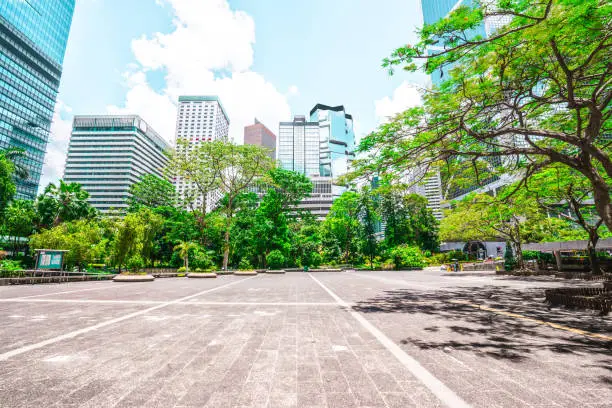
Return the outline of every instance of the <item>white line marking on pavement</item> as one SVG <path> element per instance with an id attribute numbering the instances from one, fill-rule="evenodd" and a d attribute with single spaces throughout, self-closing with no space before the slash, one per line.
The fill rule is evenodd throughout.
<path id="1" fill-rule="evenodd" d="M 37 349 L 65 340 L 73 338 L 79 335 L 83 334 L 135 317 L 172 305 L 177 304 L 186 300 L 193 298 L 237 284 L 256 277 L 256 276 L 244 279 L 225 284 L 214 288 L 208 289 L 198 293 L 171 301 L 165 302 L 156 306 L 152 307 L 136 312 L 102 322 L 92 326 L 77 330 L 52 338 L 33 344 L 16 349 L 0 354 L 0 361 L 3 361 L 20 354 Z"/>
<path id="2" fill-rule="evenodd" d="M 1 299 L 4 300 L 27 299 L 55 295 L 72 293 L 76 293 L 80 292 L 96 290 L 113 288 L 113 286 L 109 285 L 105 288 L 100 288 L 100 287 L 84 289 L 67 291 L 55 292 L 35 295 L 19 297 L 15 298 Z M 119 286 L 115 285 L 114 287 L 115 289 L 119 288 Z M 100 284 L 96 286 L 103 286 L 103 284 Z"/>
<path id="3" fill-rule="evenodd" d="M 418 379 L 445 405 L 450 408 L 471 408 L 469 404 L 460 397 L 432 374 L 416 360 L 408 354 L 382 332 L 360 314 L 358 312 L 350 310 L 351 315 L 366 329 L 390 352 Z M 335 300 L 340 306 L 348 308 L 349 304 L 344 301 L 311 274 L 309 274 L 311 278 Z"/>
<path id="4" fill-rule="evenodd" d="M 51 303 L 74 304 L 116 304 L 139 305 L 156 305 L 168 303 L 166 301 L 131 300 L 114 300 L 76 299 L 27 299 L 16 298 L 12 299 L 0 299 L 0 303 Z M 213 306 L 217 305 L 240 306 L 339 306 L 334 302 L 222 302 L 190 301 L 188 302 L 181 302 L 176 304 L 183 305 L 202 305 Z"/>

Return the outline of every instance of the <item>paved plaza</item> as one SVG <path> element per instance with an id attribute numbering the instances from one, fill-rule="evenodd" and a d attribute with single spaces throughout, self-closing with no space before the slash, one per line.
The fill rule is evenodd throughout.
<path id="1" fill-rule="evenodd" d="M 543 302 L 543 288 L 585 284 L 542 278 L 513 278 L 481 273 L 450 274 L 430 269 L 424 271 L 386 272 L 298 273 L 249 277 L 223 276 L 216 279 L 168 278 L 149 283 L 90 282 L 46 285 L 0 287 L 0 407 L 214 407 L 341 407 L 452 407 L 576 407 L 595 408 L 612 407 L 612 319 L 589 312 L 549 308 Z"/>

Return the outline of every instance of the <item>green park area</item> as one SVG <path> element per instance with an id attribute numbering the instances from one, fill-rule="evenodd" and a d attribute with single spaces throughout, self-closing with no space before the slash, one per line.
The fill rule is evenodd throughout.
<path id="1" fill-rule="evenodd" d="M 28 177 L 20 163 L 27 157 L 19 148 L 0 152 L 0 201 L 1 271 L 31 269 L 34 265 L 33 250 L 41 248 L 66 250 L 65 267 L 71 270 L 107 269 L 137 272 L 146 267 L 190 267 L 195 270 L 315 267 L 347 264 L 370 269 L 406 269 L 471 260 L 463 251 L 440 253 L 440 242 L 500 241 L 508 244 L 503 257 L 506 270 L 525 270 L 527 260 L 545 258 L 545 254 L 523 251 L 524 243 L 586 241 L 582 255 L 593 274 L 601 274 L 609 253 L 597 249 L 598 240 L 611 236 L 612 218 L 610 139 L 611 131 L 610 5 L 595 1 L 501 2 L 498 11 L 492 12 L 485 7 L 459 7 L 437 23 L 425 25 L 416 44 L 399 47 L 382 63 L 393 75 L 397 69 L 440 75 L 442 83 L 422 92 L 423 104 L 399 114 L 362 139 L 350 174 L 336 181 L 347 190 L 336 200 L 325 219 L 317 219 L 297 204 L 312 192 L 312 184 L 306 176 L 279 168 L 262 147 L 215 141 L 192 148 L 180 140 L 170 155 L 165 179 L 147 174 L 131 187 L 129 208 L 101 215 L 88 204 L 88 194 L 79 184 L 49 184 L 35 201 L 14 199 L 16 179 Z M 438 222 L 425 198 L 412 192 L 434 174 L 441 178 L 444 216 Z M 485 19 L 503 15 L 510 19 L 492 36 L 470 35 Z M 511 181 L 492 191 L 480 192 L 479 187 L 504 177 Z M 188 180 L 194 189 L 176 192 L 172 182 L 178 178 Z M 211 209 L 208 201 L 213 194 L 222 196 Z M 473 192 L 452 201 L 457 191 Z"/>

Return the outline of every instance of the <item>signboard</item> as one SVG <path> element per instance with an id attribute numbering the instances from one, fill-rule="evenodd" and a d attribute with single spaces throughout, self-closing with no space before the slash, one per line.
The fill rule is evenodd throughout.
<path id="1" fill-rule="evenodd" d="M 45 250 L 38 253 L 37 265 L 37 269 L 54 270 L 54 269 L 61 270 L 63 265 L 63 256 L 65 251 L 61 251 Z"/>

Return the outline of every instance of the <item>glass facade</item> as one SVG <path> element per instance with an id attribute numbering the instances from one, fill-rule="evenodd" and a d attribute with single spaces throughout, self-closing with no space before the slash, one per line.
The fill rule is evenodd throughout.
<path id="1" fill-rule="evenodd" d="M 424 24 L 432 24 L 445 17 L 453 10 L 460 6 L 473 6 L 473 0 L 421 0 L 422 9 Z M 448 78 L 449 71 L 453 66 L 447 66 L 434 73 L 432 73 L 431 78 L 433 85 L 438 86 Z M 485 36 L 485 29 L 483 24 L 482 26 L 468 33 L 473 36 Z M 434 53 L 439 50 L 434 47 L 430 48 L 430 52 Z"/>
<path id="2" fill-rule="evenodd" d="M 29 176 L 27 180 L 18 182 L 16 199 L 34 199 L 37 192 L 61 76 L 62 64 L 76 0 L 1 0 L 0 5 L 0 149 L 15 147 L 24 149 L 28 156 L 20 163 L 28 169 Z"/>
<path id="3" fill-rule="evenodd" d="M 326 105 L 318 104 L 310 111 L 310 122 L 319 122 L 320 132 L 320 175 L 324 177 L 332 177 L 336 178 L 347 173 L 350 165 L 354 157 L 355 139 L 352 116 L 346 113 L 343 106 L 330 107 Z"/>
<path id="4" fill-rule="evenodd" d="M 279 128 L 279 144 L 278 159 L 284 169 L 298 172 L 310 177 L 319 175 L 320 167 L 320 151 L 319 128 L 318 122 L 307 122 L 304 116 L 296 116 L 293 122 L 281 122 Z"/>

